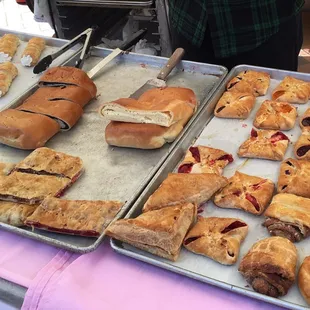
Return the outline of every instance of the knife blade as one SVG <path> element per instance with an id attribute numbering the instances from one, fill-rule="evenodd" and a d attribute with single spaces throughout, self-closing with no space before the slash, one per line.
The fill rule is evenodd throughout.
<path id="1" fill-rule="evenodd" d="M 169 59 L 165 65 L 160 71 L 156 78 L 148 80 L 147 82 L 132 94 L 131 93 L 130 98 L 137 99 L 146 91 L 154 88 L 158 88 L 165 87 L 168 76 L 171 72 L 181 60 L 185 52 L 186 51 L 182 48 L 177 48 Z"/>

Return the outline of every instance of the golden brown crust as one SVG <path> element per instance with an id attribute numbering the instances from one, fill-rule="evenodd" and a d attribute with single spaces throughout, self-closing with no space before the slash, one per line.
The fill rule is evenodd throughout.
<path id="1" fill-rule="evenodd" d="M 0 143 L 2 143 L 16 148 L 25 149 L 29 150 L 44 146 L 46 142 L 58 132 L 60 128 L 58 123 L 52 119 L 46 116 L 32 113 L 28 113 L 21 111 L 10 109 L 0 112 Z"/>
<path id="2" fill-rule="evenodd" d="M 254 124 L 255 128 L 278 130 L 289 130 L 293 128 L 297 117 L 297 109 L 293 106 L 288 103 L 284 102 L 280 102 L 265 100 L 260 107 L 255 117 Z"/>
<path id="3" fill-rule="evenodd" d="M 181 121 L 177 123 L 168 128 L 152 124 L 141 124 L 129 123 L 117 122 L 111 121 L 107 126 L 105 132 L 105 137 L 106 141 L 109 145 L 121 147 L 137 148 L 142 149 L 156 149 L 162 147 L 165 143 L 169 143 L 173 142 L 183 129 L 183 125 Z"/>
<path id="4" fill-rule="evenodd" d="M 196 217 L 196 206 L 190 203 L 183 204 L 167 207 L 161 210 L 150 211 L 142 214 L 136 218 L 132 219 L 121 219 L 111 224 L 106 231 L 106 234 L 113 238 L 117 239 L 154 254 L 168 259 L 174 261 L 178 258 L 183 240 L 192 223 L 193 223 Z"/>
<path id="5" fill-rule="evenodd" d="M 253 108 L 255 104 L 255 96 L 251 94 L 234 90 L 232 91 L 226 91 L 222 96 L 218 102 L 216 106 L 214 111 L 214 115 L 221 118 L 229 118 L 246 119 L 249 115 Z"/>
<path id="6" fill-rule="evenodd" d="M 170 173 L 160 186 L 147 200 L 143 208 L 143 213 L 152 210 L 160 209 L 164 207 L 189 202 L 187 203 L 201 204 L 209 200 L 215 192 L 226 185 L 227 185 L 227 178 L 214 174 L 186 174 Z"/>
<path id="7" fill-rule="evenodd" d="M 295 273 L 297 261 L 297 250 L 293 243 L 288 240 L 288 239 L 280 237 L 270 237 L 256 242 L 249 251 L 243 258 L 238 269 L 248 282 L 252 285 L 254 290 L 260 293 L 274 297 L 284 296 L 295 281 Z"/>
<path id="8" fill-rule="evenodd" d="M 18 70 L 15 65 L 10 62 L 6 62 L 1 64 L 0 65 L 0 97 L 4 96 L 8 91 L 13 81 L 16 77 L 18 74 Z"/>
<path id="9" fill-rule="evenodd" d="M 83 169 L 83 163 L 81 158 L 73 156 L 44 147 L 35 150 L 23 160 L 16 165 L 15 168 L 16 171 L 29 173 L 40 174 L 47 174 L 66 177 L 73 179 L 80 175 Z"/>
<path id="10" fill-rule="evenodd" d="M 19 45 L 19 39 L 16 35 L 10 34 L 4 34 L 0 39 L 0 53 L 3 53 L 8 55 L 12 58 L 15 54 Z M 10 58 L 9 60 L 11 60 Z"/>
<path id="11" fill-rule="evenodd" d="M 304 298 L 309 305 L 310 305 L 310 256 L 309 256 L 305 258 L 299 270 L 298 277 L 298 285 L 301 293 Z"/>
<path id="12" fill-rule="evenodd" d="M 310 109 L 309 107 L 301 117 L 300 120 L 300 127 L 302 130 L 303 131 L 310 131 Z"/>
<path id="13" fill-rule="evenodd" d="M 194 147 L 190 147 L 186 154 L 184 159 L 180 165 L 178 169 L 178 173 L 215 173 L 221 175 L 224 169 L 229 163 L 233 161 L 233 157 L 229 154 L 222 150 L 204 146 L 196 146 Z"/>
<path id="14" fill-rule="evenodd" d="M 289 140 L 288 137 L 281 132 L 277 131 L 267 130 L 263 130 L 257 131 L 252 128 L 251 135 L 239 148 L 238 153 L 239 157 L 256 158 L 266 159 L 273 160 L 283 160 L 285 153 L 287 149 Z"/>
<path id="15" fill-rule="evenodd" d="M 97 201 L 75 200 L 63 200 L 51 197 L 46 197 L 32 215 L 28 217 L 25 223 L 26 225 L 41 229 L 45 229 L 51 231 L 61 233 L 87 236 L 94 237 L 99 236 L 111 222 L 119 211 L 123 204 L 117 201 Z"/>
<path id="16" fill-rule="evenodd" d="M 281 101 L 292 103 L 297 103 L 302 104 L 306 103 L 309 99 L 310 95 L 310 84 L 307 82 L 294 78 L 290 76 L 286 76 L 283 80 L 274 90 L 272 94 L 272 100 Z"/>
<path id="17" fill-rule="evenodd" d="M 83 70 L 73 67 L 55 67 L 47 70 L 40 79 L 39 82 L 40 85 L 45 85 L 49 86 L 54 85 L 73 85 L 81 87 L 89 91 L 93 99 L 96 95 L 97 91 L 96 85 L 94 83 L 87 75 Z"/>
<path id="18" fill-rule="evenodd" d="M 250 71 L 245 71 L 241 72 L 235 77 L 227 84 L 227 91 L 236 90 L 243 92 L 250 92 L 251 94 L 251 89 L 255 96 L 262 96 L 266 95 L 270 82 L 270 76 L 268 73 L 248 70 Z"/>
<path id="19" fill-rule="evenodd" d="M 291 194 L 278 194 L 273 197 L 272 202 L 266 211 L 264 215 L 269 218 L 278 220 L 281 222 L 279 226 L 278 223 L 280 222 L 273 223 L 269 223 L 272 225 L 268 225 L 268 221 L 264 222 L 270 234 L 274 235 L 278 235 L 284 237 L 288 237 L 292 242 L 299 241 L 302 239 L 307 237 L 309 233 L 310 223 L 310 199 L 305 198 L 301 197 Z M 292 232 L 292 228 L 288 228 L 287 224 L 294 228 Z M 294 231 L 296 227 L 298 230 Z"/>
<path id="20" fill-rule="evenodd" d="M 308 198 L 310 198 L 310 162 L 305 160 L 298 160 L 289 158 L 281 163 L 277 189 L 279 193 L 289 193 Z"/>
<path id="21" fill-rule="evenodd" d="M 241 220 L 234 218 L 222 218 L 214 217 L 204 218 L 198 215 L 198 220 L 193 228 L 189 231 L 184 240 L 183 244 L 188 250 L 198 254 L 204 255 L 224 265 L 233 265 L 238 259 L 240 247 L 248 232 L 248 225 Z"/>
<path id="22" fill-rule="evenodd" d="M 31 61 L 30 66 L 33 66 L 37 64 L 44 49 L 45 49 L 46 43 L 45 45 L 45 40 L 42 38 L 34 37 L 29 40 L 25 49 L 22 55 L 22 57 L 26 57 L 29 56 L 31 57 Z"/>
<path id="23" fill-rule="evenodd" d="M 92 98 L 90 94 L 87 90 L 83 88 L 78 86 L 66 85 L 67 86 L 55 87 L 44 87 L 38 88 L 36 92 L 31 96 L 27 99 L 30 100 L 41 100 L 43 99 L 51 101 L 56 100 L 68 100 L 80 105 L 83 108 Z"/>
<path id="24" fill-rule="evenodd" d="M 228 180 L 228 185 L 215 195 L 214 202 L 218 207 L 225 208 L 232 208 L 241 209 L 245 211 L 253 214 L 258 215 L 262 214 L 268 205 L 273 195 L 274 189 L 274 185 L 272 181 L 267 179 L 249 175 L 236 171 L 235 175 Z"/>
<path id="25" fill-rule="evenodd" d="M 23 226 L 26 219 L 29 216 L 34 212 L 37 207 L 36 205 L 19 204 L 19 203 L 4 201 L 0 201 L 0 222 L 19 227 L 19 226 Z"/>
<path id="26" fill-rule="evenodd" d="M 299 159 L 310 160 L 310 131 L 304 131 L 300 136 L 296 142 L 294 146 L 294 153 L 296 158 Z"/>
<path id="27" fill-rule="evenodd" d="M 68 178 L 54 176 L 48 175 L 40 175 L 16 172 L 14 172 L 9 175 L 5 177 L 0 178 L 0 200 L 16 202 L 20 202 L 33 205 L 38 203 L 48 196 L 53 196 L 57 197 L 61 196 L 66 189 L 71 185 L 71 180 Z"/>
<path id="28" fill-rule="evenodd" d="M 83 114 L 83 110 L 81 106 L 71 101 L 63 100 L 49 101 L 45 99 L 38 99 L 34 100 L 33 98 L 28 98 L 22 105 L 18 107 L 18 110 L 40 114 L 50 117 L 56 120 L 60 125 L 62 130 L 65 131 L 69 130 L 76 124 Z"/>
<path id="29" fill-rule="evenodd" d="M 0 161 L 0 176 L 5 176 L 9 175 L 12 170 L 14 169 L 15 165 L 16 164 L 8 163 L 1 163 Z"/>

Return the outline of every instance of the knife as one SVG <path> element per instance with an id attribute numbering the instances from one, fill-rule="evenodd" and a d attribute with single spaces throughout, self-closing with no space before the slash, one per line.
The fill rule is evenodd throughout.
<path id="1" fill-rule="evenodd" d="M 182 48 L 177 48 L 167 62 L 163 68 L 162 68 L 157 76 L 157 78 L 149 80 L 141 87 L 137 90 L 131 95 L 130 94 L 130 98 L 137 99 L 145 92 L 150 89 L 164 87 L 166 86 L 166 81 L 168 77 L 168 76 L 171 72 L 181 60 L 185 52 L 186 51 Z"/>

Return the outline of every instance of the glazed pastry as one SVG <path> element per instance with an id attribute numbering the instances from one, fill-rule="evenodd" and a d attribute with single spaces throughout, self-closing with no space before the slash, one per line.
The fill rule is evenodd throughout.
<path id="1" fill-rule="evenodd" d="M 188 174 L 170 173 L 160 186 L 147 200 L 143 208 L 143 212 L 164 208 L 164 207 L 188 202 L 199 205 L 208 201 L 216 191 L 227 185 L 227 178 L 214 174 Z"/>
<path id="2" fill-rule="evenodd" d="M 298 283 L 299 289 L 302 295 L 308 304 L 310 305 L 310 256 L 309 256 L 305 258 L 299 270 L 298 277 Z"/>
<path id="3" fill-rule="evenodd" d="M 20 42 L 19 43 L 19 39 L 16 35 L 10 34 L 6 34 L 0 38 L 0 63 L 8 62 L 11 61 L 16 52 Z"/>
<path id="4" fill-rule="evenodd" d="M 288 103 L 267 100 L 262 103 L 255 117 L 254 124 L 256 128 L 276 130 L 289 130 L 293 128 L 297 117 L 297 109 L 293 106 Z"/>
<path id="5" fill-rule="evenodd" d="M 25 224 L 32 227 L 59 233 L 78 235 L 90 237 L 97 237 L 101 235 L 104 230 L 114 218 L 119 211 L 123 204 L 117 201 L 97 201 L 75 200 L 65 200 L 49 197 L 42 202 L 32 215 L 26 219 Z"/>
<path id="6" fill-rule="evenodd" d="M 245 93 L 237 91 L 226 91 L 222 96 L 218 102 L 216 106 L 214 111 L 214 115 L 220 118 L 227 118 L 246 119 L 249 115 L 254 106 L 255 102 L 255 96 L 250 93 Z"/>
<path id="7" fill-rule="evenodd" d="M 34 174 L 41 175 L 52 175 L 60 177 L 65 177 L 70 178 L 72 182 L 75 182 L 81 175 L 83 171 L 83 163 L 81 158 L 68 155 L 64 153 L 58 152 L 49 148 L 44 147 L 38 148 L 29 155 L 26 158 L 16 165 L 15 171 Z"/>
<path id="8" fill-rule="evenodd" d="M 300 126 L 303 132 L 304 131 L 310 131 L 310 108 L 308 108 L 302 116 L 300 120 Z"/>
<path id="9" fill-rule="evenodd" d="M 265 179 L 258 177 L 249 175 L 236 171 L 235 175 L 228 180 L 228 185 L 215 195 L 214 202 L 216 206 L 223 208 L 232 208 L 241 209 L 245 211 L 256 215 L 260 215 L 264 211 L 271 199 L 273 195 L 274 189 L 274 185 L 271 180 Z"/>
<path id="10" fill-rule="evenodd" d="M 310 160 L 310 132 L 306 131 L 304 131 L 298 139 L 294 146 L 294 153 L 296 158 L 299 159 Z"/>
<path id="11" fill-rule="evenodd" d="M 7 163 L 1 163 L 0 161 L 0 178 L 1 176 L 5 176 L 9 175 L 14 168 L 15 166 L 15 164 Z"/>
<path id="12" fill-rule="evenodd" d="M 269 206 L 264 215 L 267 217 L 263 225 L 268 229 L 269 233 L 273 236 L 279 236 L 284 237 L 288 239 L 292 242 L 297 242 L 302 240 L 310 235 L 310 199 L 305 198 L 301 197 L 291 194 L 278 194 L 274 196 L 270 206 Z"/>
<path id="13" fill-rule="evenodd" d="M 246 280 L 253 288 L 256 292 L 273 297 L 277 297 L 286 295 L 289 289 L 295 281 L 295 276 L 297 260 L 297 250 L 294 244 L 285 238 L 279 237 L 272 237 L 258 241 L 255 243 L 247 254 L 243 258 L 239 267 L 239 270 Z"/>
<path id="14" fill-rule="evenodd" d="M 31 205 L 23 204 L 12 202 L 4 201 L 0 201 L 0 222 L 14 226 L 19 227 L 19 226 L 23 226 L 26 219 L 29 216 L 34 212 L 37 207 L 36 205 Z"/>
<path id="15" fill-rule="evenodd" d="M 142 214 L 136 218 L 130 219 L 121 219 L 111 224 L 106 231 L 106 234 L 113 238 L 120 240 L 140 249 L 144 250 L 158 256 L 168 259 L 175 262 L 179 256 L 180 251 L 183 240 L 186 234 L 196 217 L 196 207 L 190 203 L 182 204 L 168 207 L 158 210 L 150 211 Z"/>
<path id="16" fill-rule="evenodd" d="M 279 131 L 263 130 L 258 131 L 252 128 L 250 139 L 249 137 L 239 148 L 238 153 L 239 157 L 256 158 L 266 159 L 273 160 L 283 160 L 286 151 L 289 143 L 289 139 L 286 135 Z"/>
<path id="17" fill-rule="evenodd" d="M 37 64 L 43 51 L 44 50 L 46 45 L 44 39 L 36 37 L 30 39 L 22 55 L 21 62 L 22 66 L 33 66 Z"/>
<path id="18" fill-rule="evenodd" d="M 0 200 L 9 201 L 28 204 L 32 205 L 40 203 L 45 197 L 50 196 L 60 197 L 71 185 L 71 179 L 64 177 L 60 177 L 48 175 L 40 175 L 16 172 L 14 172 L 9 175 L 0 179 Z"/>
<path id="19" fill-rule="evenodd" d="M 283 161 L 280 167 L 280 171 L 278 181 L 278 189 L 277 187 L 279 193 L 289 193 L 308 198 L 310 198 L 310 162 L 305 160 L 296 160 L 291 158 L 287 158 L 284 162 Z"/>
<path id="20" fill-rule="evenodd" d="M 222 150 L 204 146 L 196 146 L 194 147 L 190 147 L 186 154 L 184 159 L 180 165 L 178 169 L 178 173 L 215 173 L 221 175 L 224 169 L 229 163 L 233 162 L 233 158 L 231 154 L 229 154 Z"/>
<path id="21" fill-rule="evenodd" d="M 256 96 L 262 96 L 266 95 L 270 82 L 270 76 L 268 73 L 248 70 L 250 71 L 245 71 L 241 72 L 235 77 L 227 84 L 227 90 L 231 91 L 232 90 L 237 90 L 243 92 L 247 92 L 252 89 L 252 93 Z"/>
<path id="22" fill-rule="evenodd" d="M 283 79 L 283 80 L 275 89 L 272 94 L 272 100 L 281 101 L 292 103 L 303 104 L 307 102 L 310 96 L 310 84 L 307 82 L 288 76 Z"/>
<path id="23" fill-rule="evenodd" d="M 248 225 L 241 220 L 234 218 L 224 218 L 214 217 L 204 218 L 198 215 L 198 221 L 185 237 L 183 244 L 189 251 L 206 256 L 224 265 L 233 265 L 238 259 L 240 247 L 248 232 Z"/>
<path id="24" fill-rule="evenodd" d="M 9 62 L 5 62 L 5 63 L 0 64 L 0 98 L 5 95 L 8 91 L 13 81 L 16 77 L 18 75 L 18 71 L 14 64 L 13 64 Z"/>

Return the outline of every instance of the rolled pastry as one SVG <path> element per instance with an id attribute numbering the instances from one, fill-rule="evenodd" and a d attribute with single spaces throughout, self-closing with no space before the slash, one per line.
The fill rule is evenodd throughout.
<path id="1" fill-rule="evenodd" d="M 5 63 L 3 62 L 11 61 L 12 58 L 16 52 L 17 48 L 19 44 L 19 39 L 16 35 L 10 34 L 6 34 L 0 38 L 0 63 Z"/>
<path id="2" fill-rule="evenodd" d="M 0 97 L 4 96 L 8 91 L 12 82 L 18 74 L 18 71 L 14 64 L 10 63 L 11 62 L 8 62 L 0 64 Z"/>
<path id="3" fill-rule="evenodd" d="M 298 285 L 301 293 L 304 298 L 309 305 L 310 305 L 310 256 L 309 256 L 305 258 L 299 270 L 298 277 Z"/>
<path id="4" fill-rule="evenodd" d="M 310 109 L 309 107 L 301 117 L 300 122 L 300 127 L 302 130 L 303 131 L 309 131 L 310 133 Z"/>
<path id="5" fill-rule="evenodd" d="M 295 157 L 298 159 L 310 160 L 310 132 L 306 131 L 304 131 L 298 139 L 296 143 L 295 142 L 294 151 Z"/>
<path id="6" fill-rule="evenodd" d="M 271 237 L 259 241 L 253 245 L 249 252 L 244 256 L 239 266 L 239 270 L 246 280 L 253 288 L 257 292 L 273 297 L 277 297 L 286 295 L 289 289 L 293 284 L 295 280 L 295 273 L 297 261 L 297 250 L 294 244 L 286 238 L 278 237 Z"/>
<path id="7" fill-rule="evenodd" d="M 35 37 L 31 39 L 30 39 L 22 55 L 21 62 L 22 66 L 33 66 L 37 64 L 40 58 L 42 52 L 45 48 L 46 44 L 44 39 L 36 37 Z"/>

